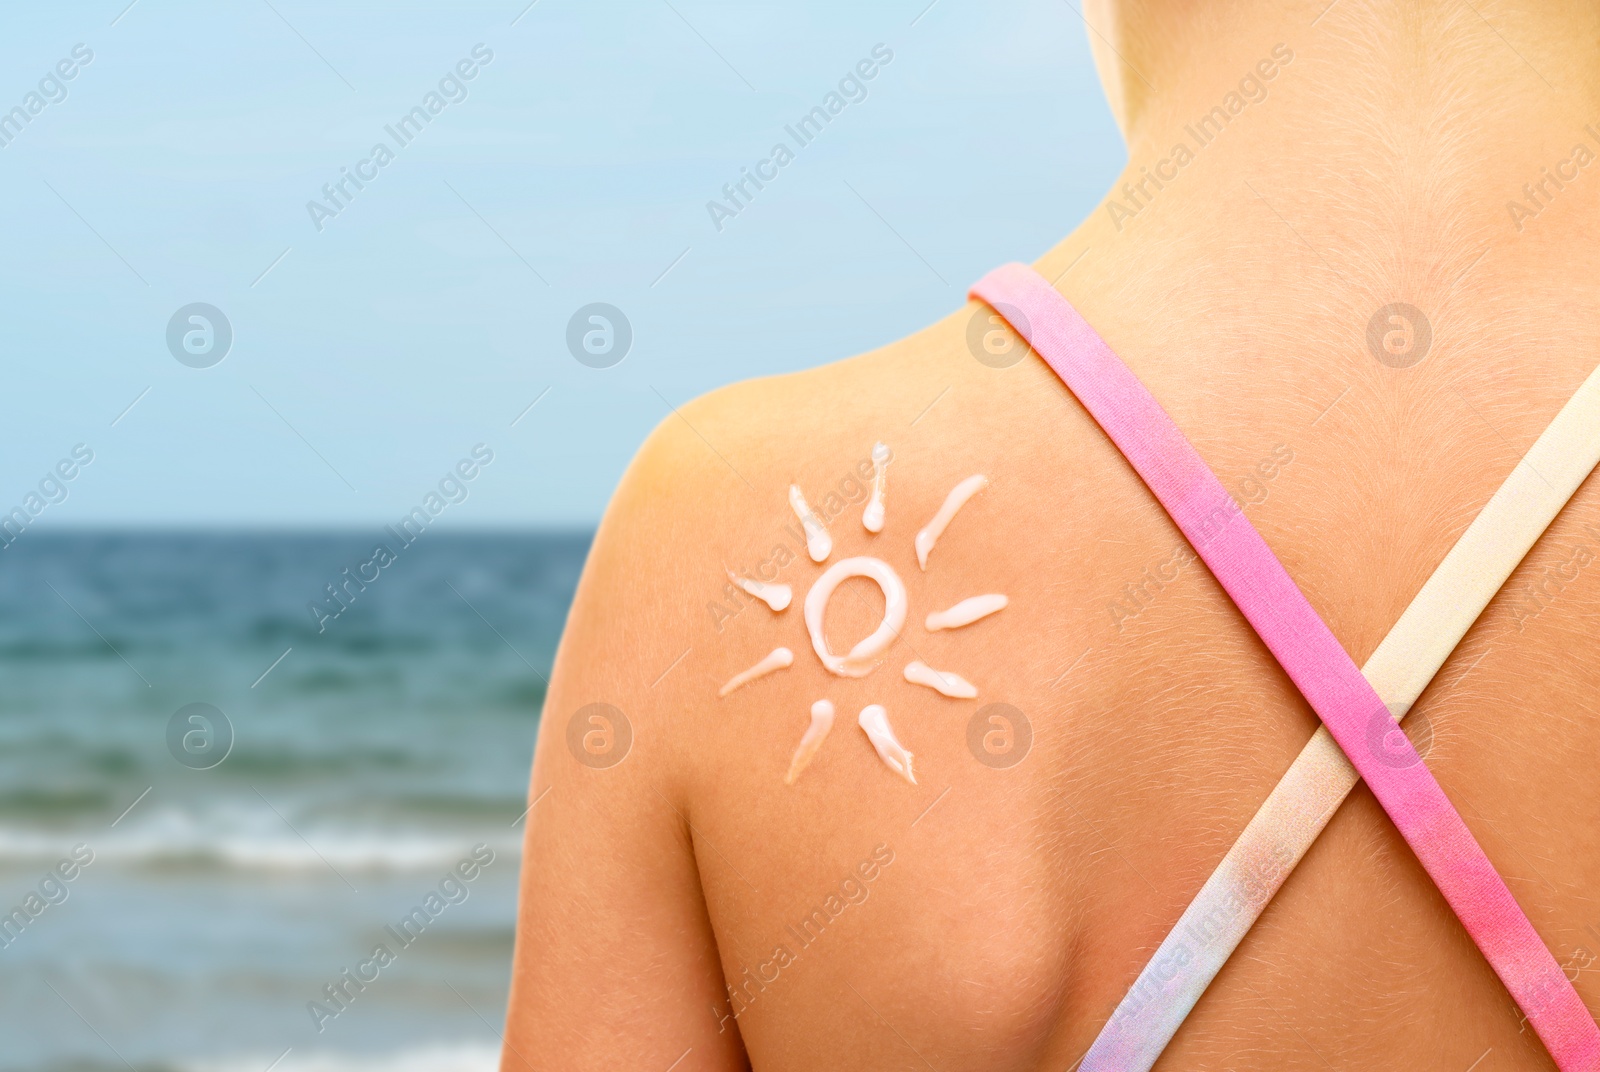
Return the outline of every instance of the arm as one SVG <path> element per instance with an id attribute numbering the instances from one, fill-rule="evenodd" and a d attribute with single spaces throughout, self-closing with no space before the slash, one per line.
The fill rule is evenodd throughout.
<path id="1" fill-rule="evenodd" d="M 517 935 L 502 1072 L 634 1068 L 681 1072 L 748 1068 L 734 1021 L 719 1022 L 715 1009 L 727 1007 L 722 972 L 697 868 L 684 776 L 685 704 L 669 680 L 653 688 L 657 677 L 690 642 L 692 600 L 682 593 L 683 557 L 672 552 L 704 544 L 693 532 L 702 526 L 680 503 L 704 502 L 695 487 L 715 496 L 729 476 L 708 471 L 706 452 L 674 416 L 652 436 L 625 478 L 596 537 L 560 647 L 542 718 L 529 799 Z M 596 707 L 579 714 L 589 704 L 610 704 L 624 715 Z"/>

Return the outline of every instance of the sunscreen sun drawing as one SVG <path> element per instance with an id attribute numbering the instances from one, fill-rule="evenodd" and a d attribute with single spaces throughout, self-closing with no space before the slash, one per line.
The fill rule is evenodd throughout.
<path id="1" fill-rule="evenodd" d="M 892 566 L 879 557 L 862 555 L 837 559 L 814 580 L 803 601 L 802 612 L 814 653 L 826 670 L 840 677 L 866 677 L 886 661 L 889 649 L 903 632 L 909 610 L 906 586 Z M 851 577 L 865 577 L 878 585 L 886 601 L 883 616 L 875 630 L 842 655 L 830 651 L 822 628 L 828 604 L 840 584 Z M 914 785 L 913 754 L 896 737 L 884 705 L 873 703 L 863 708 L 856 720 L 884 765 Z M 925 571 L 938 540 L 965 503 L 989 485 L 986 476 L 973 474 L 952 488 L 935 516 L 915 535 L 914 548 L 920 568 Z M 810 722 L 793 754 L 784 783 L 793 785 L 821 748 L 834 723 L 835 705 L 824 697 L 812 705 Z M 1005 594 L 983 594 L 964 599 L 948 609 L 927 614 L 923 625 L 928 632 L 964 627 L 999 611 L 1009 603 Z M 834 539 L 796 485 L 788 488 L 789 504 L 803 527 L 808 557 L 819 566 L 832 556 Z M 905 680 L 952 698 L 967 699 L 977 697 L 977 687 L 955 673 L 935 669 L 915 659 L 902 670 Z M 875 537 L 883 529 L 890 450 L 881 442 L 874 445 L 872 491 L 861 518 L 863 528 Z M 733 676 L 720 689 L 719 698 L 773 672 L 793 666 L 795 654 L 781 645 L 750 667 Z M 791 586 L 742 577 L 729 570 L 728 579 L 779 615 L 794 601 Z"/>

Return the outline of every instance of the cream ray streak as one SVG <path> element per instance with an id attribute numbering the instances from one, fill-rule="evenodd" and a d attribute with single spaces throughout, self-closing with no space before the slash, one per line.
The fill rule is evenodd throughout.
<path id="1" fill-rule="evenodd" d="M 752 596 L 763 601 L 775 612 L 781 612 L 790 605 L 792 598 L 792 590 L 790 586 L 782 584 L 769 584 L 747 577 L 742 577 L 728 569 L 727 574 L 732 582 Z"/>
<path id="2" fill-rule="evenodd" d="M 929 687 L 948 697 L 963 699 L 975 698 L 977 694 L 976 687 L 958 675 L 944 671 L 935 670 L 919 660 L 911 662 L 904 669 L 904 679 L 911 683 Z"/>
<path id="3" fill-rule="evenodd" d="M 831 702 L 825 699 L 814 702 L 811 708 L 811 721 L 793 755 L 789 769 L 784 780 L 786 785 L 793 785 L 803 771 L 810 763 L 820 748 L 834 723 L 835 709 Z"/>
<path id="4" fill-rule="evenodd" d="M 1008 605 L 1008 598 L 1002 594 L 987 594 L 966 598 L 947 610 L 928 614 L 925 620 L 925 629 L 935 631 L 963 627 L 999 611 Z"/>
<path id="5" fill-rule="evenodd" d="M 884 523 L 885 509 L 884 498 L 886 490 L 886 472 L 890 459 L 890 453 L 886 444 L 879 442 L 873 446 L 871 457 L 874 465 L 874 474 L 871 498 L 863 513 L 862 522 L 865 529 L 870 532 L 877 533 L 881 531 Z"/>
<path id="6" fill-rule="evenodd" d="M 778 647 L 752 667 L 736 675 L 723 685 L 719 691 L 719 697 L 723 697 L 750 682 L 777 670 L 789 667 L 793 664 L 794 658 L 792 651 L 785 647 Z"/>
<path id="7" fill-rule="evenodd" d="M 869 739 L 880 758 L 889 768 L 912 784 L 917 784 L 912 770 L 913 756 L 898 740 L 888 722 L 886 709 L 882 705 L 873 704 L 864 708 L 858 718 L 858 723 Z"/>
<path id="8" fill-rule="evenodd" d="M 915 537 L 915 548 L 920 567 L 925 571 L 929 554 L 954 516 L 969 499 L 988 485 L 988 479 L 981 474 L 968 477 L 954 487 L 937 513 Z"/>
<path id="9" fill-rule="evenodd" d="M 790 485 L 789 496 L 791 507 L 799 518 L 804 529 L 809 557 L 815 562 L 820 563 L 827 559 L 832 549 L 832 539 L 823 523 L 810 508 L 803 494 L 797 485 Z"/>

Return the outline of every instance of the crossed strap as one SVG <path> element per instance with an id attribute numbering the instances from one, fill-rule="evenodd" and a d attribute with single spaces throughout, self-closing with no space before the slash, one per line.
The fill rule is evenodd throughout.
<path id="1" fill-rule="evenodd" d="M 1362 670 L 1358 669 L 1225 489 L 1152 395 L 1073 307 L 1031 268 L 1013 263 L 990 272 L 970 292 L 996 309 L 1056 372 L 1143 479 L 1323 723 L 1152 958 L 1083 1059 L 1084 1071 L 1148 1070 L 1206 987 L 1359 778 L 1365 781 L 1564 1072 L 1600 1072 L 1600 1029 L 1419 755 L 1395 726 L 1485 606 L 1600 457 L 1600 370 L 1591 376 L 1463 535 Z"/>

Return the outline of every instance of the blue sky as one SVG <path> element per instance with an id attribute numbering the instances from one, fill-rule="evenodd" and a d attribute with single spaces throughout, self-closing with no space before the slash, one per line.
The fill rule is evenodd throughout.
<path id="1" fill-rule="evenodd" d="M 1095 78 L 1082 19 L 1064 0 L 776 4 L 692 0 L 568 0 L 320 5 L 304 0 L 113 1 L 9 8 L 0 18 L 0 112 L 19 106 L 79 43 L 94 54 L 0 152 L 7 229 L 0 256 L 9 407 L 0 428 L 0 514 L 17 505 L 80 442 L 95 454 L 35 523 L 44 526 L 366 527 L 401 516 L 479 442 L 496 455 L 445 519 L 452 528 L 592 525 L 627 461 L 666 407 L 735 380 L 825 363 L 897 339 L 957 307 L 969 282 L 1001 260 L 1033 258 L 1076 225 L 1118 173 L 1126 154 Z M 718 232 L 705 208 L 881 42 L 894 56 L 835 120 Z M 634 332 L 625 361 L 600 370 L 578 363 L 566 347 L 568 319 L 593 301 L 621 308 Z M 167 321 L 196 301 L 221 309 L 234 335 L 225 360 L 191 369 L 168 352 Z M 494 54 L 407 146 L 384 133 L 480 44 Z M 306 205 L 383 141 L 395 156 L 318 231 Z"/>

